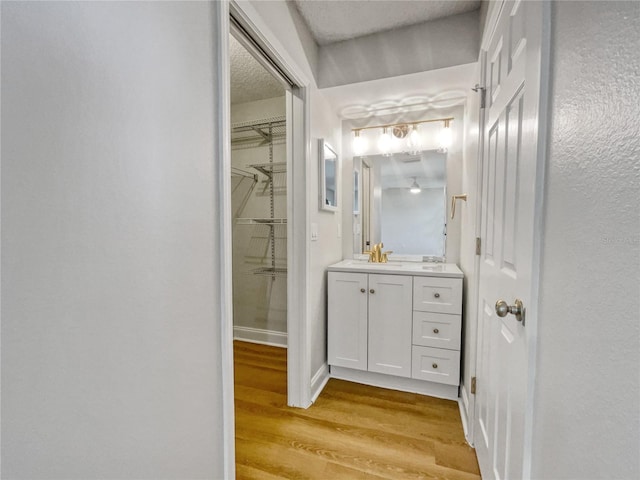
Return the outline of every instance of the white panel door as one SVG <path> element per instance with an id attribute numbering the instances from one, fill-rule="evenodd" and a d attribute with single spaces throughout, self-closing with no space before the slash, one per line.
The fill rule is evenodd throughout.
<path id="1" fill-rule="evenodd" d="M 411 377 L 412 316 L 412 298 L 413 280 L 412 276 L 370 274 L 369 279 L 369 322 L 368 365 L 368 371 L 404 377 Z"/>
<path id="2" fill-rule="evenodd" d="M 483 478 L 519 479 L 528 477 L 525 451 L 527 445 L 526 420 L 528 400 L 533 393 L 527 388 L 532 377 L 530 361 L 534 344 L 530 336 L 536 319 L 527 317 L 524 324 L 512 314 L 500 317 L 496 314 L 495 301 L 502 299 L 512 306 L 516 298 L 524 302 L 525 309 L 534 302 L 535 260 L 536 177 L 539 173 L 540 139 L 538 134 L 541 76 L 542 10 L 547 7 L 541 2 L 505 1 L 486 50 L 486 96 L 482 185 L 482 211 L 481 226 L 482 248 L 479 279 L 479 291 L 476 407 L 474 441 Z"/>
<path id="3" fill-rule="evenodd" d="M 328 361 L 329 365 L 344 367 L 360 370 L 367 370 L 367 310 L 368 306 L 367 274 L 359 273 L 328 272 Z"/>

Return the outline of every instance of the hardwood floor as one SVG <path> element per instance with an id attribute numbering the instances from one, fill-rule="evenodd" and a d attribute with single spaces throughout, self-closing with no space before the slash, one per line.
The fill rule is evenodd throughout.
<path id="1" fill-rule="evenodd" d="M 307 410 L 286 407 L 286 349 L 242 342 L 234 342 L 235 366 L 236 462 L 237 479 L 480 479 L 474 450 L 465 443 L 457 402 L 372 387 L 331 379 L 314 405 Z"/>

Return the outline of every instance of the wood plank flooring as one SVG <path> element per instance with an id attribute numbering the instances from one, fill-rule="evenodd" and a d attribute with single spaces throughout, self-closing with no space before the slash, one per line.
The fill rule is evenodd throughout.
<path id="1" fill-rule="evenodd" d="M 286 349 L 241 342 L 234 342 L 235 366 L 236 464 L 238 479 L 448 479 L 480 479 L 474 450 L 465 443 L 457 402 L 372 387 L 331 379 L 314 405 L 306 410 L 286 407 Z"/>

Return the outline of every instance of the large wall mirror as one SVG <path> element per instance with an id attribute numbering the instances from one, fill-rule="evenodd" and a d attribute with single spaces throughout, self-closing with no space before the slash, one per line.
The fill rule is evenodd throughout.
<path id="1" fill-rule="evenodd" d="M 440 258 L 445 258 L 446 222 L 446 166 L 447 154 L 432 150 L 416 154 L 400 153 L 387 156 L 381 155 L 354 158 L 354 168 L 361 183 L 357 189 L 359 212 L 354 214 L 354 253 L 361 253 L 375 243 L 384 242 L 386 248 L 392 250 L 395 254 L 428 256 Z"/>
<path id="2" fill-rule="evenodd" d="M 321 138 L 319 141 L 319 175 L 320 183 L 319 187 L 320 195 L 320 209 L 330 211 L 337 211 L 338 207 L 338 192 L 337 173 L 339 170 L 338 157 L 334 149 Z"/>

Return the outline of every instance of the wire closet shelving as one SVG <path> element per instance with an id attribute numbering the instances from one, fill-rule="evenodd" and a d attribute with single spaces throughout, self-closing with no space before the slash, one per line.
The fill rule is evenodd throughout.
<path id="1" fill-rule="evenodd" d="M 231 134 L 231 150 L 248 149 L 263 147 L 268 147 L 268 162 L 251 164 L 247 167 L 266 177 L 269 198 L 270 216 L 266 218 L 236 218 L 236 225 L 264 225 L 269 227 L 269 265 L 255 269 L 251 272 L 256 275 L 275 277 L 287 275 L 287 268 L 276 265 L 276 240 L 282 240 L 276 237 L 275 231 L 277 227 L 286 226 L 287 218 L 275 218 L 275 198 L 274 175 L 286 173 L 286 162 L 274 162 L 274 145 L 284 144 L 286 140 L 286 117 L 273 117 L 257 121 L 237 123 L 232 125 Z M 233 167 L 231 174 L 250 177 L 254 175 L 242 169 Z M 254 181 L 257 182 L 257 174 L 255 174 Z"/>

